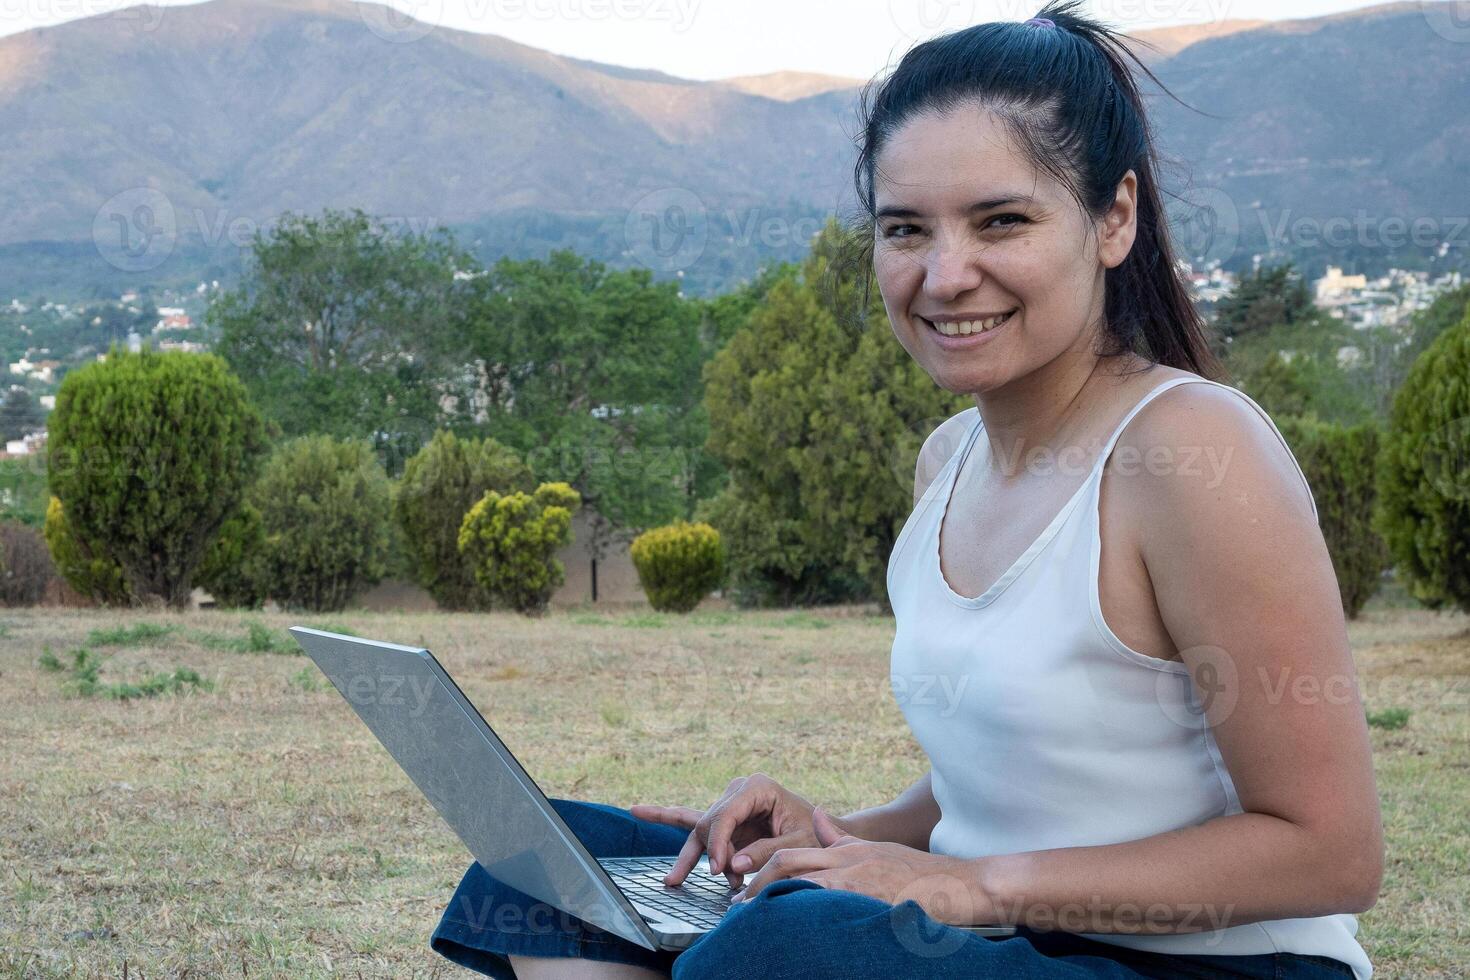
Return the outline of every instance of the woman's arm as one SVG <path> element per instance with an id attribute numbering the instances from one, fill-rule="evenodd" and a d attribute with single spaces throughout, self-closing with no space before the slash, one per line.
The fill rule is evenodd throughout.
<path id="1" fill-rule="evenodd" d="M 1201 384 L 1166 392 L 1137 416 L 1117 446 L 1124 459 L 1166 461 L 1107 473 L 1130 521 L 1164 623 L 1194 681 L 1196 693 L 1245 812 L 1135 842 L 1013 855 L 977 863 L 979 886 L 1010 922 L 1081 903 L 1097 906 L 1083 932 L 1136 927 L 1140 912 L 1153 908 L 1164 930 L 1211 928 L 1266 919 L 1366 910 L 1377 898 L 1383 867 L 1382 833 L 1367 731 L 1333 568 L 1301 478 L 1273 432 L 1239 396 Z M 1222 465 L 1188 467 L 1185 461 L 1212 458 Z M 1129 923 L 1115 922 L 1119 908 L 1127 910 Z"/>
<path id="2" fill-rule="evenodd" d="M 868 840 L 893 842 L 924 851 L 928 850 L 930 834 L 940 818 L 940 810 L 934 798 L 931 787 L 932 769 L 890 802 L 834 819 L 838 826 L 854 836 Z"/>

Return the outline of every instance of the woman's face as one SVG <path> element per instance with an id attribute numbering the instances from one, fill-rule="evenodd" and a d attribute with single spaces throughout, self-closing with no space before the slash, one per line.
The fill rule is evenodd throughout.
<path id="1" fill-rule="evenodd" d="M 1002 124 L 989 111 L 964 106 L 944 113 L 920 113 L 905 123 L 875 157 L 874 200 L 877 216 L 873 268 L 895 336 L 912 357 L 946 390 L 968 393 L 993 390 L 1037 370 L 1068 350 L 1090 350 L 1102 319 L 1105 269 L 1121 263 L 1133 241 L 1133 204 L 1136 182 L 1131 170 L 1120 185 L 1119 202 L 1100 222 L 1089 221 L 1060 183 L 1033 168 L 1013 146 Z M 944 336 L 935 326 L 1010 313 L 1009 317 L 990 330 L 992 321 L 968 324 L 971 335 Z"/>

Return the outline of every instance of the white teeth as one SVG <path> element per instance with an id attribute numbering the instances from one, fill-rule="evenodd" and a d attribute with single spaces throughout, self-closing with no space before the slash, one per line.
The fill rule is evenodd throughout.
<path id="1" fill-rule="evenodd" d="M 976 333 L 985 332 L 995 328 L 1005 321 L 1011 314 L 1007 313 L 997 317 L 968 321 L 932 323 L 933 327 L 946 336 L 966 336 Z"/>

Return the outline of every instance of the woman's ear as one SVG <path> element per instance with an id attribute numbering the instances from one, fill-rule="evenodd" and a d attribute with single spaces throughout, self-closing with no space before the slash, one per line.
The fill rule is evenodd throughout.
<path id="1" fill-rule="evenodd" d="M 1113 204 L 1101 220 L 1099 243 L 1099 260 L 1105 268 L 1115 268 L 1122 263 L 1130 251 L 1136 236 L 1137 196 L 1137 176 L 1131 168 L 1125 173 L 1118 186 Z"/>

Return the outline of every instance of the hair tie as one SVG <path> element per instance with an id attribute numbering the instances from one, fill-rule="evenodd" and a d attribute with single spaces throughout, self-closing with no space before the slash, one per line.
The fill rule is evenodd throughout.
<path id="1" fill-rule="evenodd" d="M 1056 28 L 1055 22 L 1051 19 L 1039 17 L 1034 17 L 1024 22 L 1025 25 L 1030 26 Z"/>

